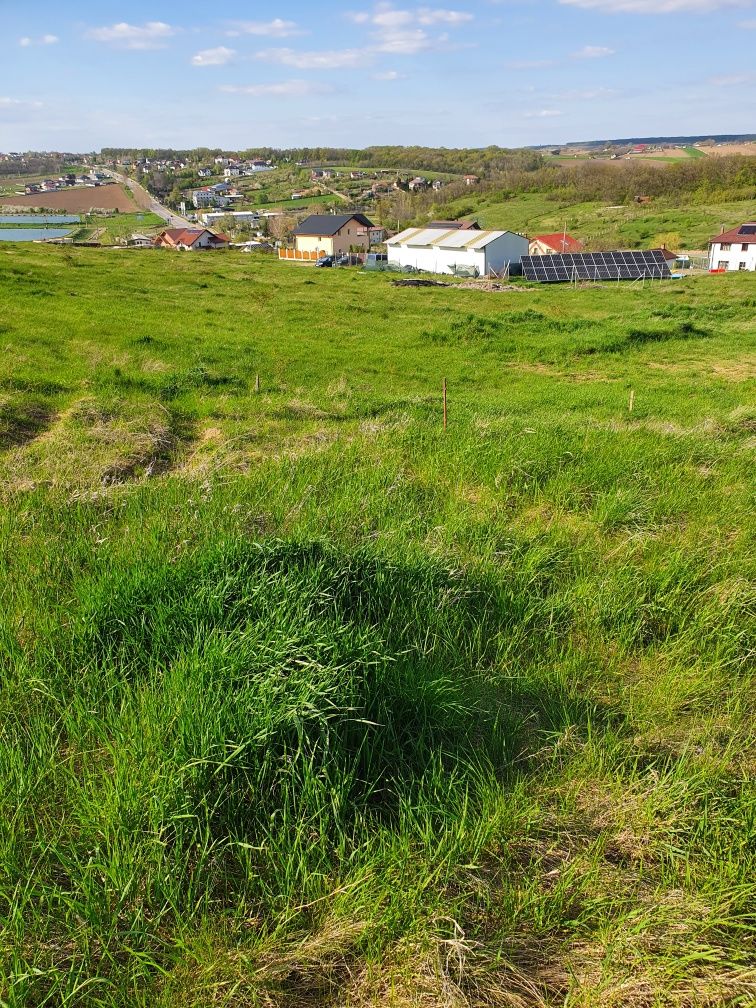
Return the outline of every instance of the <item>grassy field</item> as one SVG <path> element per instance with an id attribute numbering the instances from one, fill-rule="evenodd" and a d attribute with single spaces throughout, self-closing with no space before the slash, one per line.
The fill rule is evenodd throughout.
<path id="1" fill-rule="evenodd" d="M 626 248 L 647 248 L 664 241 L 674 249 L 705 249 L 710 238 L 720 232 L 723 224 L 728 228 L 745 221 L 756 219 L 756 200 L 725 203 L 695 204 L 683 208 L 667 205 L 661 198 L 645 204 L 630 203 L 619 207 L 596 203 L 575 204 L 552 199 L 543 194 L 526 194 L 516 196 L 503 202 L 485 197 L 464 197 L 450 206 L 454 214 L 476 217 L 483 227 L 508 229 L 533 234 L 560 231 L 566 226 L 569 232 L 592 245 L 611 246 Z"/>
<path id="2" fill-rule="evenodd" d="M 139 213 L 122 213 L 110 215 L 89 214 L 82 218 L 83 224 L 74 237 L 81 241 L 94 237 L 103 244 L 114 244 L 129 237 L 134 233 L 145 233 L 149 234 L 165 227 L 165 222 L 155 214 L 148 212 Z"/>
<path id="3" fill-rule="evenodd" d="M 291 199 L 272 201 L 261 203 L 255 203 L 252 193 L 251 196 L 251 201 L 254 205 L 254 209 L 268 209 L 275 210 L 298 209 L 303 209 L 311 205 L 315 206 L 330 203 L 337 203 L 341 202 L 341 198 L 334 193 L 327 193 L 322 195 L 308 196 L 299 199 Z"/>
<path id="4" fill-rule="evenodd" d="M 753 479 L 756 274 L 722 275 L 652 285 L 483 291 L 394 288 L 386 275 L 287 266 L 262 256 L 8 247 L 0 250 L 3 354 L 0 363 L 0 652 L 4 669 L 0 734 L 0 1000 L 12 1008 L 305 1008 L 463 1008 L 691 1008 L 754 1005 L 753 594 Z M 441 378 L 449 380 L 449 425 L 441 428 Z"/>

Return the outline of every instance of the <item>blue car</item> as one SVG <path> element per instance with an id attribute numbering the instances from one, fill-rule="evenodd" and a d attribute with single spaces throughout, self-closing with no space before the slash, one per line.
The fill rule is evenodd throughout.
<path id="1" fill-rule="evenodd" d="M 316 267 L 333 267 L 333 256 L 326 256 L 318 259 L 315 264 Z"/>

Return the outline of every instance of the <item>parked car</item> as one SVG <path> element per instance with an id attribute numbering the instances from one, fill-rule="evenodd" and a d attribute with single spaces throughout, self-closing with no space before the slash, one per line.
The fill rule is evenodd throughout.
<path id="1" fill-rule="evenodd" d="M 332 256 L 325 256 L 318 259 L 315 263 L 315 267 L 332 267 L 334 263 L 334 260 Z"/>
<path id="2" fill-rule="evenodd" d="M 344 266 L 357 265 L 361 263 L 361 258 L 358 254 L 352 253 L 344 253 L 335 258 L 334 265 L 339 266 Z"/>

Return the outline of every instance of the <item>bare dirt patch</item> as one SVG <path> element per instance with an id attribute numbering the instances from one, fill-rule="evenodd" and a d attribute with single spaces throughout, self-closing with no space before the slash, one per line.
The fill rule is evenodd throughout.
<path id="1" fill-rule="evenodd" d="M 132 212 L 136 209 L 134 201 L 121 185 L 113 184 L 95 187 L 76 188 L 53 192 L 27 195 L 14 195 L 0 199 L 0 206 L 9 206 L 30 207 L 48 210 L 85 211 L 98 210 L 117 210 L 121 212 Z"/>

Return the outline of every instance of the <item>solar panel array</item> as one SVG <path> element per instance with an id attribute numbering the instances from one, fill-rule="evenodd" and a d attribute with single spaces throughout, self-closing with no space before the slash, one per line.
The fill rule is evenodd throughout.
<path id="1" fill-rule="evenodd" d="M 756 234 L 756 225 L 752 224 L 748 224 L 740 227 L 737 234 L 744 235 L 752 235 Z"/>
<path id="2" fill-rule="evenodd" d="M 571 253 L 536 256 L 522 256 L 523 275 L 528 280 L 540 282 L 567 282 L 577 280 L 607 281 L 612 280 L 632 280 L 644 278 L 663 279 L 671 277 L 669 266 L 661 250 L 619 251 L 595 253 Z"/>

